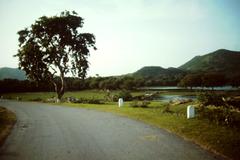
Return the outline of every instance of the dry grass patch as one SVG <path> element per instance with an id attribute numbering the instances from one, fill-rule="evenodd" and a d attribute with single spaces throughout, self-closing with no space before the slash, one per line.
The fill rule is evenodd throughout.
<path id="1" fill-rule="evenodd" d="M 16 121 L 16 117 L 14 113 L 10 111 L 3 107 L 0 107 L 0 145 L 3 144 L 4 141 L 10 133 L 12 128 L 14 125 Z"/>

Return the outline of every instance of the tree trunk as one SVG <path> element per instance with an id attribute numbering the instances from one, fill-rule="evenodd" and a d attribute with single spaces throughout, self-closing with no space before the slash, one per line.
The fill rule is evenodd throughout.
<path id="1" fill-rule="evenodd" d="M 65 90 L 65 85 L 64 76 L 62 73 L 60 76 L 61 81 L 60 85 L 60 89 L 58 89 L 57 93 L 57 97 L 60 102 L 64 94 Z"/>
<path id="2" fill-rule="evenodd" d="M 60 86 L 58 86 L 58 84 L 52 80 L 51 81 L 54 86 L 55 91 L 57 95 L 57 98 L 56 103 L 62 102 L 61 101 L 63 94 L 64 96 L 65 89 L 65 85 L 64 76 L 61 74 L 60 78 L 61 80 Z"/>

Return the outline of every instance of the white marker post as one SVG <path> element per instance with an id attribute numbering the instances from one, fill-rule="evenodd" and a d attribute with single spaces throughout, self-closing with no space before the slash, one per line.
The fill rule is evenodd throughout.
<path id="1" fill-rule="evenodd" d="M 189 105 L 187 108 L 187 119 L 194 118 L 195 116 L 195 110 L 194 106 Z"/>
<path id="2" fill-rule="evenodd" d="M 118 102 L 118 106 L 121 107 L 123 106 L 123 98 L 119 98 Z"/>

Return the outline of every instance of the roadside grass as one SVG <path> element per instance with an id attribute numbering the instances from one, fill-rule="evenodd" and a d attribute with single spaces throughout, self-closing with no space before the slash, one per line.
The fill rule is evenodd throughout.
<path id="1" fill-rule="evenodd" d="M 150 124 L 157 127 L 166 129 L 166 130 L 182 137 L 187 140 L 191 141 L 199 145 L 204 148 L 213 152 L 232 159 L 239 159 L 240 147 L 240 137 L 239 135 L 240 129 L 232 128 L 211 123 L 208 120 L 196 118 L 187 120 L 186 115 L 186 110 L 188 105 L 196 103 L 195 102 L 185 103 L 187 104 L 172 105 L 168 105 L 167 103 L 152 101 L 148 108 L 134 108 L 129 105 L 133 102 L 125 102 L 124 107 L 120 108 L 118 107 L 116 102 L 108 102 L 104 104 L 90 104 L 68 103 L 62 103 L 61 105 L 68 107 L 74 107 L 97 110 L 105 112 L 109 112 L 141 121 L 145 123 Z M 31 101 L 35 99 L 41 99 L 43 100 L 55 96 L 55 92 L 45 92 L 41 93 L 38 92 L 34 93 L 19 93 L 3 94 L 4 98 L 8 96 L 13 98 L 20 97 L 25 101 Z M 68 97 L 72 96 L 78 98 L 82 98 L 89 99 L 93 98 L 98 99 L 103 99 L 107 92 L 96 90 L 84 90 L 86 91 L 68 92 L 65 93 L 64 97 Z M 196 95 L 197 92 L 186 92 L 168 91 L 162 92 L 161 90 L 160 95 L 164 94 L 181 95 Z M 153 91 L 136 91 L 131 93 L 134 96 L 136 96 L 151 92 Z M 119 91 L 115 91 L 111 94 L 115 94 Z M 165 111 L 168 106 L 169 110 Z"/>
<path id="2" fill-rule="evenodd" d="M 52 97 L 56 96 L 55 92 L 25 92 L 21 93 L 6 93 L 2 94 L 3 97 L 7 99 L 14 99 L 16 100 L 18 96 L 21 100 L 26 101 L 34 101 L 34 100 L 38 101 L 45 100 Z M 87 99 L 99 99 L 104 100 L 106 95 L 106 92 L 102 90 L 82 90 L 84 91 L 66 92 L 63 97 L 63 98 L 70 97 L 80 98 Z M 136 92 L 131 92 L 132 95 L 135 96 L 141 95 L 146 93 L 143 91 L 134 91 Z M 118 94 L 119 91 L 111 91 L 111 94 Z"/>
<path id="3" fill-rule="evenodd" d="M 22 99 L 20 100 L 26 101 L 30 101 L 39 99 L 40 100 L 45 100 L 52 97 L 56 96 L 56 93 L 54 92 L 25 92 L 21 93 L 8 93 L 2 94 L 3 97 L 7 99 L 16 99 L 18 97 Z M 90 99 L 88 98 L 104 99 L 105 93 L 105 92 L 97 90 L 83 90 L 85 91 L 67 92 L 64 95 L 64 97 L 70 97 L 83 98 Z"/>
<path id="4" fill-rule="evenodd" d="M 14 113 L 10 111 L 3 107 L 0 107 L 0 145 L 3 144 L 4 141 L 10 133 L 12 128 L 16 121 L 16 117 Z"/>
<path id="5" fill-rule="evenodd" d="M 55 92 L 21 92 L 19 93 L 5 93 L 0 95 L 7 99 L 12 99 L 16 100 L 18 96 L 18 98 L 23 101 L 40 101 L 45 100 L 49 98 L 57 96 Z M 104 100 L 106 95 L 106 91 L 100 90 L 81 90 L 83 91 L 79 91 L 65 92 L 63 98 L 70 97 L 80 98 L 87 99 L 97 99 Z M 161 92 L 157 92 L 161 95 L 195 95 L 198 93 L 196 92 L 187 92 L 179 91 L 181 92 L 173 91 L 159 91 Z M 141 90 L 137 91 L 132 91 L 131 94 L 133 96 L 138 96 L 143 95 L 147 93 L 154 93 L 157 91 L 146 91 Z M 121 91 L 119 90 L 113 90 L 115 91 L 111 91 L 111 94 L 115 95 L 119 93 Z"/>

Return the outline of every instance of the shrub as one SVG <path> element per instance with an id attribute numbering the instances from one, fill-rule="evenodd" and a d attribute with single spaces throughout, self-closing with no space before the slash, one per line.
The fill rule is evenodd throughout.
<path id="1" fill-rule="evenodd" d="M 121 91 L 116 94 L 113 94 L 109 91 L 107 91 L 105 97 L 103 98 L 107 101 L 110 101 L 117 102 L 119 98 L 123 98 L 124 101 L 129 101 L 133 99 L 132 95 L 131 95 L 130 91 L 124 90 Z"/>
<path id="2" fill-rule="evenodd" d="M 228 100 L 231 98 L 225 98 L 225 95 L 220 94 L 216 94 L 212 92 L 205 92 L 207 93 L 202 93 L 197 96 L 198 101 L 201 103 L 199 106 L 197 111 L 200 118 L 205 118 L 214 123 L 218 125 L 223 125 L 235 127 L 240 128 L 240 112 L 233 108 L 232 104 L 230 102 L 232 101 Z"/>
<path id="3" fill-rule="evenodd" d="M 121 91 L 114 97 L 118 98 L 114 100 L 116 101 L 120 98 L 123 98 L 124 101 L 128 101 L 132 100 L 132 96 L 130 92 L 126 90 L 123 90 Z"/>
<path id="4" fill-rule="evenodd" d="M 217 94 L 213 92 L 205 92 L 201 93 L 197 95 L 197 99 L 201 104 L 202 105 L 206 106 L 210 105 L 219 106 L 224 106 L 226 104 L 223 100 L 223 97 L 225 97 L 225 95 L 219 94 Z"/>
<path id="5" fill-rule="evenodd" d="M 130 106 L 136 108 L 147 108 L 150 103 L 149 101 L 133 101 L 131 104 L 130 102 Z"/>
<path id="6" fill-rule="evenodd" d="M 197 110 L 197 111 L 199 118 L 204 118 L 209 120 L 209 121 L 218 125 L 223 125 L 240 128 L 240 113 L 234 110 L 228 106 L 217 106 L 219 107 L 213 106 L 209 106 L 203 107 L 205 106 L 200 106 Z"/>
<path id="7" fill-rule="evenodd" d="M 104 104 L 104 103 L 101 99 L 97 99 L 93 97 L 93 98 L 88 99 L 84 98 L 80 98 L 68 97 L 67 100 L 68 102 L 75 103 L 81 103 L 96 104 Z"/>
<path id="8" fill-rule="evenodd" d="M 35 102 L 43 101 L 43 99 L 38 97 L 36 98 L 30 99 L 30 101 L 37 101 Z"/>
<path id="9" fill-rule="evenodd" d="M 93 98 L 92 99 L 88 99 L 87 102 L 87 103 L 92 104 L 104 104 L 104 102 L 102 100 Z"/>
<path id="10" fill-rule="evenodd" d="M 118 96 L 113 94 L 108 90 L 107 89 L 105 96 L 104 97 L 105 101 L 111 101 L 109 102 L 116 101 L 118 100 Z"/>
<path id="11" fill-rule="evenodd" d="M 170 104 L 169 103 L 165 105 L 163 111 L 161 112 L 166 113 L 173 113 L 172 109 L 171 111 L 170 108 Z"/>
<path id="12" fill-rule="evenodd" d="M 227 104 L 232 106 L 237 109 L 240 110 L 240 99 L 238 98 L 228 98 L 226 101 Z"/>

